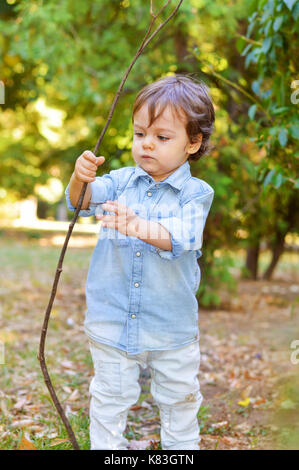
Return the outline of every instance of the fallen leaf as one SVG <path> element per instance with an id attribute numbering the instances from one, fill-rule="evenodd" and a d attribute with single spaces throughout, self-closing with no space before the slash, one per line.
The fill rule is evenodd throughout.
<path id="1" fill-rule="evenodd" d="M 3 399 L 4 400 L 0 400 L 0 407 L 4 416 L 7 417 L 11 416 L 10 415 L 6 405 L 6 401 Z"/>
<path id="2" fill-rule="evenodd" d="M 146 439 L 150 439 L 151 441 L 155 440 L 159 440 L 160 438 L 160 434 L 156 433 L 154 434 L 152 434 L 146 435 Z"/>
<path id="3" fill-rule="evenodd" d="M 79 394 L 78 389 L 75 389 L 68 398 L 67 401 L 74 401 L 78 398 Z"/>
<path id="4" fill-rule="evenodd" d="M 151 449 L 154 450 L 158 450 L 159 441 L 150 441 Z"/>
<path id="5" fill-rule="evenodd" d="M 141 407 L 145 408 L 152 409 L 152 405 L 151 405 L 145 401 L 144 400 L 141 404 Z"/>
<path id="6" fill-rule="evenodd" d="M 128 446 L 130 450 L 144 450 L 148 447 L 149 447 L 152 441 L 148 440 L 143 440 L 139 441 L 134 440 L 130 441 L 129 446 Z"/>
<path id="7" fill-rule="evenodd" d="M 75 367 L 74 368 L 74 363 L 68 360 L 65 360 L 61 362 L 61 366 L 66 369 L 74 369 Z"/>
<path id="8" fill-rule="evenodd" d="M 18 450 L 37 450 L 32 441 L 31 441 L 27 438 L 23 436 L 19 446 Z"/>
<path id="9" fill-rule="evenodd" d="M 212 423 L 211 426 L 216 429 L 217 429 L 228 425 L 228 422 L 226 421 L 222 421 L 224 422 Z"/>
<path id="10" fill-rule="evenodd" d="M 27 401 L 27 398 L 25 397 L 21 397 L 23 398 L 20 398 L 14 406 L 13 408 L 19 410 L 23 408 Z"/>
<path id="11" fill-rule="evenodd" d="M 236 439 L 228 437 L 222 437 L 221 440 L 221 442 L 227 445 L 235 445 L 238 441 Z"/>
<path id="12" fill-rule="evenodd" d="M 22 428 L 30 425 L 33 424 L 33 420 L 31 419 L 25 419 L 17 421 L 16 421 L 12 423 L 12 427 L 15 428 Z"/>
<path id="13" fill-rule="evenodd" d="M 259 397 L 255 400 L 254 405 L 258 405 L 262 404 L 266 402 L 265 398 L 261 398 Z"/>
<path id="14" fill-rule="evenodd" d="M 239 405 L 245 407 L 249 405 L 250 403 L 250 398 L 248 397 L 243 400 L 238 402 Z"/>
<path id="15" fill-rule="evenodd" d="M 51 443 L 50 447 L 52 447 L 60 444 L 65 442 L 69 442 L 69 439 L 59 439 L 55 440 L 55 441 Z"/>
<path id="16" fill-rule="evenodd" d="M 77 412 L 73 411 L 71 407 L 68 405 L 66 405 L 65 412 L 66 416 L 69 417 L 71 415 L 77 415 Z"/>
<path id="17" fill-rule="evenodd" d="M 251 425 L 250 424 L 246 422 L 243 422 L 235 426 L 235 430 L 236 429 L 243 432 L 244 433 L 250 431 L 251 427 Z"/>

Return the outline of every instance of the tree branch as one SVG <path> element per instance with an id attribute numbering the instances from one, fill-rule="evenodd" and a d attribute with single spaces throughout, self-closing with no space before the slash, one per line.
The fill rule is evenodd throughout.
<path id="1" fill-rule="evenodd" d="M 87 183 L 84 183 L 74 215 L 69 227 L 61 252 L 54 280 L 49 302 L 47 307 L 41 332 L 39 351 L 38 357 L 45 382 L 49 391 L 54 404 L 65 426 L 74 449 L 79 450 L 80 448 L 68 419 L 63 409 L 55 391 L 48 372 L 44 354 L 47 331 L 52 307 L 56 294 L 58 284 L 62 268 L 63 261 L 69 240 L 74 226 L 77 220 L 82 204 L 87 187 Z M 164 22 L 149 36 L 152 30 L 154 24 L 157 18 L 168 5 L 171 2 L 168 0 L 156 15 L 153 13 L 153 1 L 150 0 L 150 15 L 152 19 L 149 27 L 136 54 L 125 73 L 118 90 L 115 96 L 109 112 L 108 118 L 95 147 L 94 152 L 96 154 L 110 122 L 117 102 L 125 82 L 131 69 L 139 56 L 148 44 L 177 12 L 183 0 L 180 0 L 174 10 Z"/>

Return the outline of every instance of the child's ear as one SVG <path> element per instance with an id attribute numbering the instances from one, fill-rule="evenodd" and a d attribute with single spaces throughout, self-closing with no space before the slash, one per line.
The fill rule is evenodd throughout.
<path id="1" fill-rule="evenodd" d="M 193 141 L 193 142 L 189 144 L 189 149 L 188 153 L 193 154 L 197 152 L 201 146 L 202 140 L 202 133 L 198 133 L 197 136 L 192 139 Z"/>

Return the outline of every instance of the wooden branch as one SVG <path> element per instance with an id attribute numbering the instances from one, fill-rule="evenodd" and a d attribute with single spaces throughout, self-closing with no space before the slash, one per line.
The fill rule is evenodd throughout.
<path id="1" fill-rule="evenodd" d="M 84 183 L 74 215 L 69 227 L 60 255 L 52 289 L 49 302 L 46 310 L 41 333 L 38 357 L 45 382 L 57 411 L 61 418 L 65 426 L 74 449 L 79 451 L 80 448 L 68 419 L 58 398 L 49 375 L 45 359 L 45 344 L 48 326 L 53 303 L 55 298 L 58 284 L 62 269 L 63 262 L 68 243 L 82 205 L 88 182 Z M 150 25 L 133 59 L 124 75 L 118 90 L 115 96 L 105 125 L 98 140 L 93 153 L 96 154 L 110 122 L 117 102 L 125 82 L 131 69 L 139 56 L 148 44 L 176 13 L 184 0 L 180 0 L 174 10 L 164 22 L 149 36 L 152 30 L 153 25 L 160 14 L 166 8 L 170 1 L 168 0 L 156 15 L 153 13 L 153 1 L 150 0 L 150 15 L 152 18 Z"/>

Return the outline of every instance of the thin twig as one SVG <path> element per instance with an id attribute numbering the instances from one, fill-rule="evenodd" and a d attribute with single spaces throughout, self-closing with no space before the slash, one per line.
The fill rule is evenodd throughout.
<path id="1" fill-rule="evenodd" d="M 224 77 L 220 74 L 215 71 L 213 67 L 208 62 L 204 61 L 201 62 L 208 67 L 212 75 L 216 76 L 215 77 L 239 91 L 242 94 L 255 103 L 260 110 L 265 114 L 269 121 L 272 121 L 271 117 L 268 112 L 256 98 L 241 87 L 235 83 L 228 79 Z"/>
<path id="2" fill-rule="evenodd" d="M 243 35 L 238 33 L 236 33 L 236 35 L 243 39 L 245 41 L 252 44 L 257 45 L 261 47 L 262 45 L 262 43 L 254 40 Z"/>
<path id="3" fill-rule="evenodd" d="M 79 446 L 71 426 L 58 398 L 50 378 L 46 364 L 44 351 L 48 325 L 53 304 L 56 294 L 58 284 L 62 268 L 63 261 L 69 240 L 81 208 L 88 183 L 84 183 L 81 192 L 75 213 L 69 227 L 61 252 L 54 280 L 49 302 L 46 310 L 41 333 L 39 351 L 38 357 L 47 387 L 49 391 L 54 404 L 65 426 L 74 449 L 80 450 Z M 168 0 L 156 16 L 153 12 L 152 0 L 150 2 L 150 14 L 152 17 L 149 27 L 136 54 L 125 73 L 111 106 L 108 118 L 99 138 L 94 150 L 94 154 L 96 154 L 110 122 L 117 102 L 125 82 L 131 69 L 139 56 L 143 51 L 147 45 L 155 36 L 177 12 L 183 0 L 180 0 L 176 7 L 169 17 L 148 37 L 158 16 L 171 1 Z"/>

